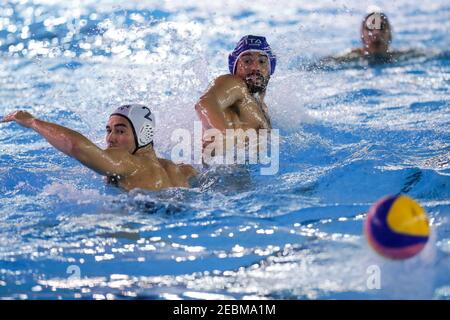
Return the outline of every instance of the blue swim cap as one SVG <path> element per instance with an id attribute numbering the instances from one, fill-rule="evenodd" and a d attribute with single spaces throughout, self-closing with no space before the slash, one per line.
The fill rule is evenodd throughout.
<path id="1" fill-rule="evenodd" d="M 237 61 L 241 55 L 245 52 L 251 51 L 256 52 L 260 52 L 266 55 L 269 60 L 270 72 L 271 76 L 274 73 L 276 64 L 276 56 L 273 54 L 269 44 L 267 42 L 266 38 L 261 36 L 247 35 L 242 38 L 238 43 L 232 53 L 230 53 L 228 58 L 229 68 L 231 74 L 235 74 Z"/>

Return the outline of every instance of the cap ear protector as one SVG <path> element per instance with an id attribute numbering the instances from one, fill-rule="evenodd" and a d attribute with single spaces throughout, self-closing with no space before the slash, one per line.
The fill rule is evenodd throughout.
<path id="1" fill-rule="evenodd" d="M 135 140 L 136 149 L 134 150 L 133 154 L 139 149 L 145 147 L 149 145 L 153 145 L 154 132 L 155 124 L 154 116 L 150 109 L 144 105 L 134 104 L 129 105 L 124 105 L 117 108 L 111 115 L 111 116 L 115 115 L 124 117 L 130 122 L 133 132 Z"/>
<path id="2" fill-rule="evenodd" d="M 274 73 L 276 65 L 276 57 L 273 53 L 270 46 L 267 42 L 266 38 L 261 36 L 247 35 L 242 38 L 237 44 L 233 52 L 229 54 L 228 60 L 229 68 L 231 74 L 235 74 L 237 62 L 242 54 L 246 52 L 259 52 L 265 54 L 268 58 L 269 65 L 270 71 L 270 76 Z"/>

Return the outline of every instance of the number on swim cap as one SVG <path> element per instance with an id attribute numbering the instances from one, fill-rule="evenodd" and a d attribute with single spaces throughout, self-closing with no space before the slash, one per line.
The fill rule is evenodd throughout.
<path id="1" fill-rule="evenodd" d="M 382 18 L 380 13 L 373 13 L 373 14 L 369 16 L 366 20 L 366 25 L 369 30 L 375 30 L 373 29 L 380 30 L 381 28 Z"/>

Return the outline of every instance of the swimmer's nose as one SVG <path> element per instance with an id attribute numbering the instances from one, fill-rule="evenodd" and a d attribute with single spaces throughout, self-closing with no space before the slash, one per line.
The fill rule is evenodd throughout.
<path id="1" fill-rule="evenodd" d="M 106 135 L 106 141 L 108 145 L 109 146 L 113 146 L 116 141 L 115 136 L 113 132 L 112 132 Z"/>
<path id="2" fill-rule="evenodd" d="M 260 64 L 255 60 L 251 65 L 251 71 L 254 72 L 261 72 Z"/>
<path id="3" fill-rule="evenodd" d="M 255 60 L 250 63 L 247 64 L 245 68 L 247 72 L 247 75 L 251 75 L 253 73 L 257 72 L 261 72 L 259 63 Z"/>
<path id="4" fill-rule="evenodd" d="M 375 29 L 371 31 L 370 34 L 373 38 L 377 38 L 381 36 L 382 32 L 382 30 L 376 29 Z"/>

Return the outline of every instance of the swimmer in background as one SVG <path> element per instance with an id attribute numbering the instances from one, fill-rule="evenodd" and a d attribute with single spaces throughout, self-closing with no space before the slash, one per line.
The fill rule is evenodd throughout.
<path id="1" fill-rule="evenodd" d="M 76 159 L 87 167 L 106 177 L 107 182 L 128 191 L 135 188 L 158 190 L 171 187 L 189 187 L 189 179 L 197 174 L 196 170 L 190 165 L 177 165 L 171 161 L 158 158 L 153 148 L 154 124 L 154 118 L 149 108 L 141 105 L 132 104 L 119 107 L 110 115 L 106 128 L 106 136 L 107 148 L 102 150 L 84 136 L 77 132 L 62 126 L 35 118 L 29 113 L 25 111 L 18 111 L 11 113 L 0 119 L 1 123 L 14 121 L 24 127 L 32 129 L 41 135 L 54 147 L 64 153 Z"/>
<path id="2" fill-rule="evenodd" d="M 392 40 L 392 31 L 390 23 L 386 15 L 381 12 L 373 12 L 366 15 L 363 20 L 361 26 L 360 31 L 362 43 L 363 44 L 362 48 L 358 48 L 354 49 L 348 54 L 338 58 L 344 61 L 349 60 L 353 60 L 363 58 L 376 61 L 377 60 L 384 62 L 390 62 L 393 58 L 389 47 Z"/>
<path id="3" fill-rule="evenodd" d="M 196 111 L 203 125 L 203 131 L 214 128 L 225 134 L 225 129 L 240 129 L 244 130 L 251 129 L 271 129 L 271 123 L 268 112 L 268 108 L 264 101 L 267 87 L 270 77 L 275 72 L 276 58 L 265 38 L 261 36 L 247 35 L 240 40 L 228 59 L 230 74 L 222 75 L 216 78 L 201 97 L 195 106 Z M 212 140 L 203 140 L 204 149 Z"/>
<path id="4" fill-rule="evenodd" d="M 424 56 L 424 54 L 416 50 L 393 50 L 389 47 L 392 41 L 392 27 L 386 14 L 382 12 L 379 8 L 374 8 L 365 16 L 361 24 L 360 31 L 362 47 L 353 49 L 348 53 L 341 56 L 333 57 L 328 57 L 321 59 L 319 63 L 315 65 L 318 68 L 332 64 L 338 64 L 356 62 L 363 62 L 365 61 L 371 64 L 389 63 L 412 58 Z"/>

